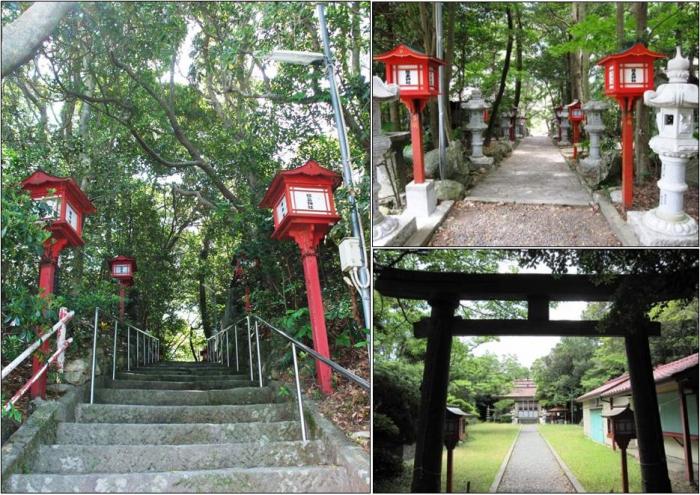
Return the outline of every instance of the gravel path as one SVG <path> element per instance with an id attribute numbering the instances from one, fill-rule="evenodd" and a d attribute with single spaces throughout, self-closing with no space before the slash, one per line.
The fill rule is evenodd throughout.
<path id="1" fill-rule="evenodd" d="M 537 431 L 536 425 L 523 425 L 519 436 L 497 491 L 501 493 L 575 493 L 575 490 L 561 469 L 546 443 Z"/>
<path id="2" fill-rule="evenodd" d="M 465 199 L 456 203 L 440 228 L 436 230 L 430 242 L 431 246 L 621 246 L 605 218 L 579 181 L 576 175 L 566 164 L 560 152 L 547 137 L 533 136 L 523 139 L 510 157 L 503 161 L 499 167 L 486 175 L 469 191 Z"/>
<path id="3" fill-rule="evenodd" d="M 598 207 L 573 207 L 567 206 L 472 202 L 468 198 L 455 204 L 448 216 L 431 239 L 430 246 L 621 246 Z"/>

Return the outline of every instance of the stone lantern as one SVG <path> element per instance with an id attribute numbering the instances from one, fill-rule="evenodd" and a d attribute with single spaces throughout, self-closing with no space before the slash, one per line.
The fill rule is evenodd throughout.
<path id="1" fill-rule="evenodd" d="M 662 163 L 661 177 L 657 184 L 660 190 L 659 207 L 642 214 L 638 212 L 629 212 L 628 218 L 643 245 L 670 246 L 698 246 L 698 226 L 694 219 L 683 211 L 683 196 L 688 187 L 685 181 L 686 166 L 690 158 L 698 154 L 698 140 L 693 137 L 693 112 L 698 109 L 698 86 L 688 83 L 690 61 L 682 56 L 678 47 L 676 56 L 668 64 L 667 72 L 669 82 L 658 87 L 656 91 L 649 90 L 644 93 L 644 105 L 656 108 L 656 123 L 659 134 L 651 138 L 648 146 L 659 155 Z"/>
<path id="2" fill-rule="evenodd" d="M 563 106 L 561 110 L 560 117 L 560 128 L 561 138 L 559 141 L 559 146 L 568 146 L 571 144 L 568 139 L 568 129 L 570 128 L 569 121 L 569 112 L 567 107 Z"/>
<path id="3" fill-rule="evenodd" d="M 561 125 L 562 113 L 563 105 L 558 105 L 560 106 L 555 107 L 554 111 L 557 125 L 558 133 L 558 141 L 561 141 L 562 137 L 562 129 Z"/>
<path id="4" fill-rule="evenodd" d="M 385 84 L 378 76 L 373 76 L 372 81 L 372 165 L 373 169 L 372 186 L 372 206 L 373 240 L 375 245 L 402 245 L 416 230 L 416 219 L 408 214 L 399 216 L 383 215 L 379 207 L 379 194 L 380 186 L 377 179 L 378 175 L 377 170 L 379 165 L 385 161 L 385 154 L 391 149 L 391 140 L 381 129 L 381 115 L 380 102 L 396 100 L 399 95 L 399 87 L 395 84 Z"/>
<path id="5" fill-rule="evenodd" d="M 589 156 L 580 162 L 584 170 L 597 170 L 601 164 L 600 149 L 600 135 L 605 129 L 602 118 L 602 112 L 608 108 L 607 102 L 592 100 L 583 104 L 582 108 L 585 114 L 586 122 L 584 128 L 589 136 Z"/>
<path id="6" fill-rule="evenodd" d="M 508 113 L 504 113 L 500 115 L 500 123 L 501 133 L 502 137 L 507 139 L 509 134 L 510 122 L 510 116 Z"/>
<path id="7" fill-rule="evenodd" d="M 484 121 L 484 115 L 491 106 L 483 99 L 480 90 L 474 90 L 469 100 L 462 104 L 462 108 L 468 111 L 469 115 L 469 119 L 468 123 L 465 127 L 472 133 L 472 152 L 468 159 L 476 166 L 489 166 L 493 164 L 493 157 L 488 157 L 483 155 L 483 142 L 482 133 L 488 126 Z"/>
<path id="8" fill-rule="evenodd" d="M 526 134 L 526 123 L 527 119 L 525 115 L 523 113 L 519 113 L 518 118 L 517 116 L 518 124 L 516 132 L 516 136 L 521 137 L 519 138 L 524 138 Z"/>

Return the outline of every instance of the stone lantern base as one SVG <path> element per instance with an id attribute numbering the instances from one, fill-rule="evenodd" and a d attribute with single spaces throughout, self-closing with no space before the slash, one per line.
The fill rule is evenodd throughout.
<path id="1" fill-rule="evenodd" d="M 644 212 L 638 211 L 629 211 L 627 214 L 628 222 L 633 229 L 641 244 L 645 246 L 698 246 L 699 239 L 698 234 L 698 226 L 694 219 L 686 214 L 684 214 L 684 218 L 676 222 L 672 222 L 659 218 L 656 214 L 655 209 Z"/>
<path id="2" fill-rule="evenodd" d="M 599 170 L 602 162 L 601 158 L 593 158 L 589 156 L 584 159 L 579 161 L 580 166 L 582 171 L 585 172 L 595 171 Z"/>
<path id="3" fill-rule="evenodd" d="M 385 222 L 390 221 L 395 227 L 389 231 L 377 233 L 377 225 L 373 229 L 373 245 L 377 247 L 392 246 L 403 246 L 417 231 L 416 219 L 407 212 L 403 212 L 400 216 L 385 216 Z"/>
<path id="4" fill-rule="evenodd" d="M 467 157 L 471 164 L 475 166 L 474 168 L 484 167 L 488 167 L 492 166 L 494 161 L 493 157 L 484 156 L 478 157 L 471 157 Z"/>
<path id="5" fill-rule="evenodd" d="M 437 205 L 437 198 L 435 190 L 435 185 L 433 180 L 427 180 L 423 183 L 417 184 L 412 180 L 406 187 L 406 200 L 407 206 L 406 210 L 411 216 L 418 217 L 429 217 L 433 212 Z"/>

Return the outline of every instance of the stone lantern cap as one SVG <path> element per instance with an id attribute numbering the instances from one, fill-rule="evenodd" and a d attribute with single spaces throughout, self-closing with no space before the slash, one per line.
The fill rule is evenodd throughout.
<path id="1" fill-rule="evenodd" d="M 600 114 L 609 107 L 606 101 L 591 100 L 582 105 L 582 108 L 586 115 L 586 123 L 584 126 L 585 130 L 592 132 L 600 132 L 606 129 Z"/>
<path id="2" fill-rule="evenodd" d="M 393 100 L 397 98 L 399 94 L 399 86 L 396 84 L 388 84 L 383 81 L 377 76 L 373 76 L 372 81 L 372 98 L 382 101 L 389 101 Z"/>
<path id="3" fill-rule="evenodd" d="M 591 100 L 583 104 L 582 109 L 586 112 L 601 112 L 605 110 L 609 107 L 608 103 L 604 101 L 595 100 Z"/>
<path id="4" fill-rule="evenodd" d="M 490 108 L 491 106 L 487 101 L 483 99 L 481 92 L 477 89 L 472 92 L 470 98 L 467 102 L 462 103 L 461 106 L 464 109 L 472 111 L 482 111 Z"/>
<path id="5" fill-rule="evenodd" d="M 697 109 L 698 105 L 698 86 L 686 82 L 689 75 L 689 60 L 682 57 L 678 47 L 676 56 L 668 64 L 667 73 L 669 77 L 669 83 L 660 85 L 656 90 L 649 90 L 644 93 L 644 102 L 647 106 L 659 108 L 680 108 Z"/>

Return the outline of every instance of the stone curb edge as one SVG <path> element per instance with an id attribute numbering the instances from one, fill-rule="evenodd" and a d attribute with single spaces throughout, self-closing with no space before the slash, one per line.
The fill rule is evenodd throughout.
<path id="1" fill-rule="evenodd" d="M 576 491 L 578 493 L 586 493 L 585 489 L 580 483 L 575 476 L 564 462 L 557 453 L 552 446 L 544 436 L 538 431 L 538 433 L 545 442 L 549 448 L 565 475 Z"/>
<path id="2" fill-rule="evenodd" d="M 520 427 L 516 436 L 499 469 L 489 489 L 489 493 L 496 493 L 499 486 L 501 482 L 506 468 L 512 455 L 515 446 L 519 438 L 522 428 Z"/>

